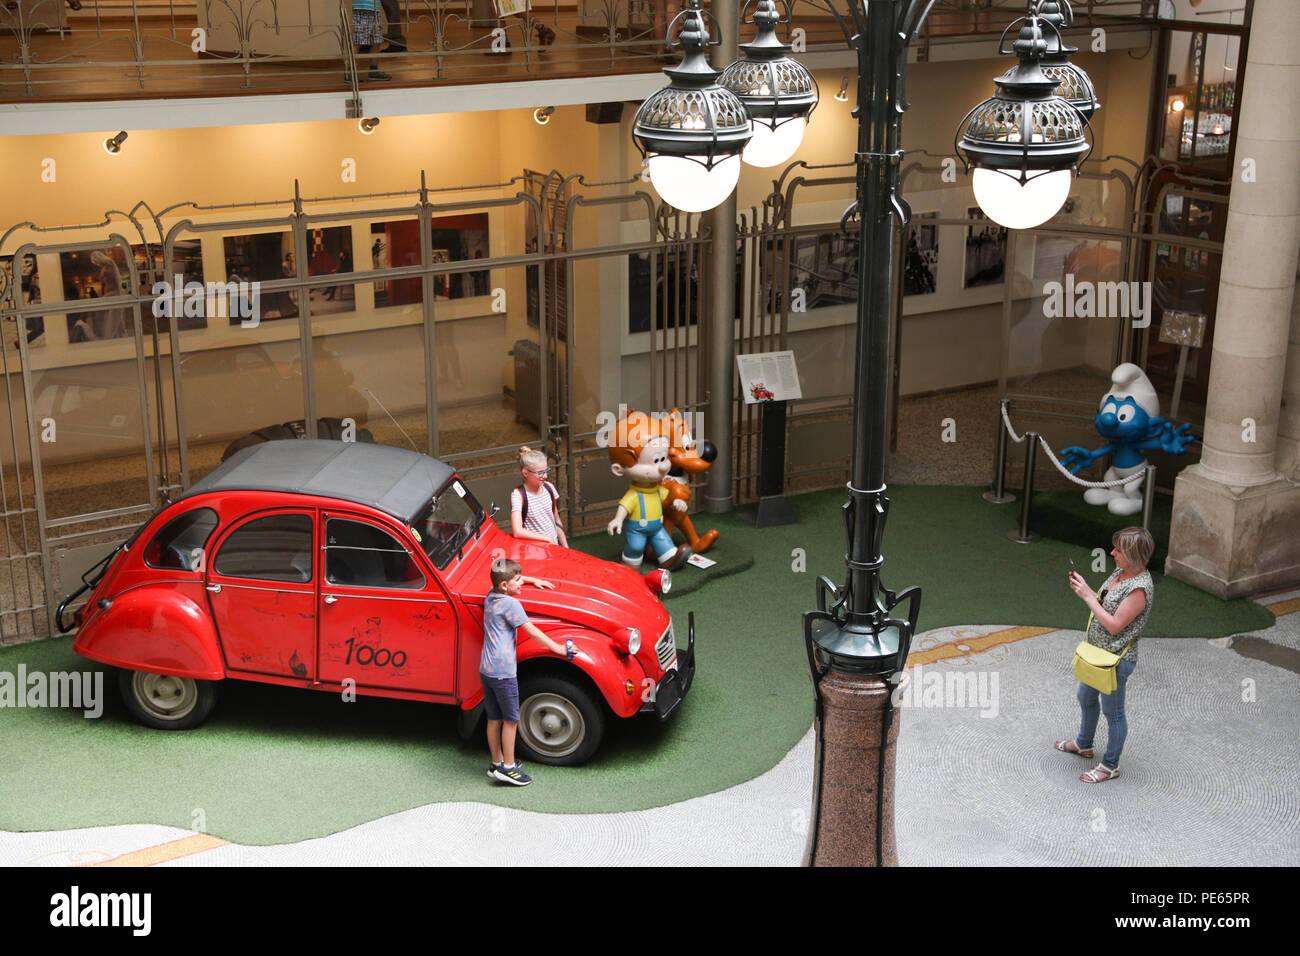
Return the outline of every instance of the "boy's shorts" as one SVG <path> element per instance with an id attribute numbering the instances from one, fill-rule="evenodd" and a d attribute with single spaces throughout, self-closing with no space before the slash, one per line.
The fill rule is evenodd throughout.
<path id="1" fill-rule="evenodd" d="M 361 46 L 372 45 L 382 42 L 382 32 L 380 28 L 379 15 L 377 11 L 352 9 L 354 43 Z"/>
<path id="2" fill-rule="evenodd" d="M 503 720 L 507 722 L 519 722 L 519 693 L 517 677 L 501 678 L 489 677 L 480 673 L 481 682 L 484 689 L 484 701 L 487 720 Z"/>

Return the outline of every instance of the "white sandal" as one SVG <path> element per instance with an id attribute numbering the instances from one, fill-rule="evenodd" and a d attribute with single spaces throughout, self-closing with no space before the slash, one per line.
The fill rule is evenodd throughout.
<path id="1" fill-rule="evenodd" d="M 1094 750 L 1092 747 L 1084 748 L 1078 748 L 1077 743 L 1073 740 L 1059 740 L 1054 742 L 1054 748 L 1065 753 L 1072 754 L 1087 758 L 1094 757 Z M 1069 745 L 1073 745 L 1075 749 L 1069 749 Z"/>
<path id="2" fill-rule="evenodd" d="M 1113 779 L 1119 775 L 1119 768 L 1110 768 L 1103 764 L 1099 764 L 1094 769 L 1081 774 L 1079 779 L 1085 782 L 1095 783 Z"/>

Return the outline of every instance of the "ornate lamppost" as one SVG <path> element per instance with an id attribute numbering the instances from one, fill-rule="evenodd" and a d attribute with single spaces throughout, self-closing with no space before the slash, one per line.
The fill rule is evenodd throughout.
<path id="1" fill-rule="evenodd" d="M 891 693 L 905 664 L 920 612 L 920 588 L 892 591 L 882 585 L 882 545 L 889 505 L 884 482 L 889 341 L 895 233 L 908 222 L 911 211 L 899 192 L 902 117 L 908 106 L 903 88 L 908 50 L 937 0 L 872 0 L 831 9 L 858 61 L 858 128 L 856 198 L 842 222 L 856 225 L 860 237 L 851 470 L 843 512 L 847 534 L 846 577 L 839 587 L 823 576 L 817 580 L 817 608 L 803 614 L 804 641 L 814 685 L 816 741 L 812 825 L 804 861 L 810 865 L 897 865 L 893 821 L 894 744 L 899 730 Z M 986 216 L 1010 228 L 1027 228 L 1050 219 L 1060 208 L 1089 146 L 1085 134 L 1096 99 L 1085 73 L 1072 65 L 1060 30 L 1072 20 L 1068 0 L 1029 0 L 1020 28 L 1013 50 L 1019 63 L 996 82 L 995 96 L 976 106 L 960 125 L 958 152 L 974 172 L 972 185 Z M 733 124 L 684 147 L 676 129 L 698 121 L 681 106 L 666 111 L 661 103 L 682 103 L 683 72 L 692 77 L 702 73 L 701 21 L 693 3 L 680 39 L 693 66 L 666 71 L 675 83 L 645 101 L 633 133 L 650 160 L 655 186 L 654 154 L 698 156 L 697 166 L 716 168 L 725 138 L 731 162 L 746 146 Z M 750 110 L 754 122 L 771 124 L 773 140 L 783 140 L 781 120 L 799 113 L 780 104 L 784 93 L 807 98 L 793 71 L 788 82 L 755 79 L 754 59 L 774 59 L 775 4 L 762 0 L 754 16 L 760 36 L 745 48 L 750 58 L 729 66 L 723 80 Z M 659 194 L 674 205 L 677 183 Z M 708 209 L 693 195 L 682 208 Z M 724 200 L 730 185 L 711 204 Z M 894 615 L 905 604 L 906 617 Z"/>

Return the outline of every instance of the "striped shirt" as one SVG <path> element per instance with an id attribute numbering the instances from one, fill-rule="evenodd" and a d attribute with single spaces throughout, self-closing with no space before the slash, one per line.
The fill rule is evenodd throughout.
<path id="1" fill-rule="evenodd" d="M 554 501 L 558 495 L 553 485 L 544 481 L 537 492 L 528 492 L 528 503 L 527 514 L 523 524 L 524 529 L 540 534 L 553 543 L 558 543 L 558 535 L 554 514 Z M 523 512 L 523 504 L 520 490 L 517 486 L 511 493 L 510 505 L 512 514 Z"/>

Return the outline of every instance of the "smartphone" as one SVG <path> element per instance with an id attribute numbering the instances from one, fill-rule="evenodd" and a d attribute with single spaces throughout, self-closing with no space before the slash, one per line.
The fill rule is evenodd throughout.
<path id="1" fill-rule="evenodd" d="M 1072 559 L 1073 558 L 1069 559 L 1070 570 L 1070 574 L 1077 573 L 1077 569 Z"/>

